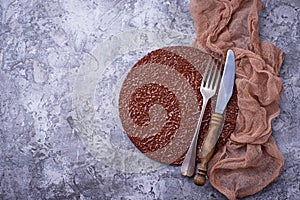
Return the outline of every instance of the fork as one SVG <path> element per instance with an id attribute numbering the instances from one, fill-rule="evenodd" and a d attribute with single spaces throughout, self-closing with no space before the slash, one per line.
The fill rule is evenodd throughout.
<path id="1" fill-rule="evenodd" d="M 197 148 L 197 142 L 199 134 L 199 130 L 201 126 L 203 116 L 208 100 L 215 95 L 216 91 L 217 88 L 220 81 L 220 71 L 219 69 L 222 63 L 222 58 L 218 53 L 217 55 L 213 54 L 205 70 L 205 71 L 201 84 L 200 91 L 203 98 L 203 102 L 200 115 L 193 138 L 185 157 L 181 167 L 181 175 L 186 176 L 190 177 L 194 175 L 195 170 L 196 156 Z M 216 63 L 213 62 L 216 61 Z"/>

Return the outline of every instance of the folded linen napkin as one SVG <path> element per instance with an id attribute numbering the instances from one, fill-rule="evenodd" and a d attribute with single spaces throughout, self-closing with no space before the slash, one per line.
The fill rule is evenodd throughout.
<path id="1" fill-rule="evenodd" d="M 260 0 L 191 0 L 190 7 L 191 14 L 193 18 L 196 34 L 195 46 L 205 51 L 212 51 L 224 54 L 230 48 L 234 50 L 236 57 L 236 80 L 235 82 L 238 93 L 238 103 L 239 111 L 236 124 L 236 128 L 225 145 L 219 149 L 210 162 L 208 174 L 210 182 L 213 186 L 222 193 L 229 199 L 234 199 L 244 197 L 256 193 L 264 188 L 278 177 L 283 167 L 284 160 L 271 133 L 271 120 L 279 115 L 280 110 L 279 107 L 280 95 L 283 89 L 282 80 L 278 75 L 284 58 L 283 52 L 269 42 L 263 42 L 259 40 L 258 21 L 258 14 L 264 6 Z"/>

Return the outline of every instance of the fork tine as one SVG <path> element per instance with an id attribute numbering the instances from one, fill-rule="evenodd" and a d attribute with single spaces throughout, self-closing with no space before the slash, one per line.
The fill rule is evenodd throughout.
<path id="1" fill-rule="evenodd" d="M 222 66 L 223 60 L 223 55 L 222 54 L 220 55 L 219 56 L 218 66 L 217 67 L 219 68 L 217 74 L 217 76 L 215 80 L 216 84 L 215 87 L 215 91 L 217 89 L 220 81 L 219 81 L 221 77 Z"/>
<path id="2" fill-rule="evenodd" d="M 212 56 L 214 62 L 213 63 L 211 66 L 211 70 L 209 76 L 209 85 L 208 83 L 207 88 L 212 89 L 213 89 L 215 81 L 215 76 L 217 69 L 216 63 L 218 62 L 217 56 L 218 54 L 216 56 L 216 53 L 213 53 Z"/>
<path id="3" fill-rule="evenodd" d="M 215 56 L 213 55 L 210 57 L 212 58 L 212 62 L 211 62 L 209 67 L 210 69 L 209 73 L 207 77 L 207 81 L 206 88 L 210 88 L 211 84 L 213 79 L 212 78 L 213 73 L 215 69 L 214 65 L 215 61 Z"/>
<path id="4" fill-rule="evenodd" d="M 218 71 L 218 67 L 217 69 L 218 66 L 213 66 L 214 70 L 211 80 L 211 84 L 209 88 L 212 89 L 216 88 L 215 87 L 216 79 L 216 75 Z"/>
<path id="5" fill-rule="evenodd" d="M 218 85 L 220 74 L 220 69 L 219 69 L 221 65 L 222 61 L 222 55 L 218 54 L 217 53 L 216 60 L 216 64 L 215 69 L 212 80 L 213 80 L 213 82 L 210 88 L 216 90 L 216 89 Z"/>
<path id="6" fill-rule="evenodd" d="M 215 88 L 216 82 L 216 77 L 218 70 L 217 66 L 216 68 L 215 66 L 215 70 L 213 75 L 212 84 L 210 88 L 213 89 Z"/>
<path id="7" fill-rule="evenodd" d="M 207 82 L 205 86 L 205 87 L 209 88 L 211 85 L 212 79 L 212 75 L 214 70 L 214 66 L 212 64 L 209 68 L 209 72 L 207 76 Z"/>
<path id="8" fill-rule="evenodd" d="M 210 56 L 209 62 L 208 62 L 206 67 L 205 70 L 203 77 L 203 79 L 201 83 L 201 87 L 205 87 L 207 85 L 209 72 L 210 71 L 210 67 L 212 63 L 212 59 L 213 60 Z"/>

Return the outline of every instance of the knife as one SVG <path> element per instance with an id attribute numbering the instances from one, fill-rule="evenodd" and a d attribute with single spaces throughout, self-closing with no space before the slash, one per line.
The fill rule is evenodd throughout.
<path id="1" fill-rule="evenodd" d="M 200 154 L 201 162 L 198 168 L 197 173 L 194 178 L 195 185 L 204 185 L 206 181 L 207 165 L 214 152 L 215 146 L 221 133 L 221 128 L 223 124 L 224 118 L 224 113 L 226 109 L 228 103 L 232 95 L 233 91 L 234 82 L 235 76 L 235 58 L 233 50 L 228 50 L 226 58 L 224 71 L 222 77 L 219 90 L 214 115 L 213 113 L 210 121 L 208 133 L 203 143 Z"/>

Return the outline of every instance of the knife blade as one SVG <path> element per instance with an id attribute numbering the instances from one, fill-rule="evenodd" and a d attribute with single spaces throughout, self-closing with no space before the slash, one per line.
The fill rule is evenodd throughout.
<path id="1" fill-rule="evenodd" d="M 208 133 L 203 143 L 200 154 L 201 159 L 201 163 L 198 168 L 197 173 L 194 179 L 195 184 L 200 185 L 204 185 L 206 181 L 207 165 L 214 152 L 215 146 L 217 142 L 221 132 L 221 128 L 223 124 L 224 118 L 224 113 L 226 109 L 228 103 L 232 95 L 235 77 L 235 58 L 233 50 L 228 50 L 227 52 L 224 71 L 221 79 L 214 115 L 213 113 L 210 121 Z"/>
<path id="2" fill-rule="evenodd" d="M 235 75 L 235 58 L 234 54 L 232 50 L 228 50 L 227 53 L 223 75 L 220 84 L 220 86 L 217 98 L 216 108 L 215 109 L 215 113 L 223 114 L 230 99 L 232 95 L 234 83 Z"/>

